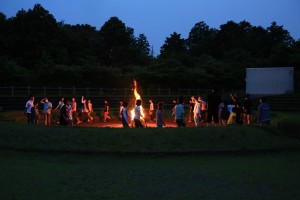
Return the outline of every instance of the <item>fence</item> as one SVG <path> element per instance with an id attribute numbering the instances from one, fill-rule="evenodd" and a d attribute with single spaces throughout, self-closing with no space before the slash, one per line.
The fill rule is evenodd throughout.
<path id="1" fill-rule="evenodd" d="M 103 97 L 127 97 L 133 95 L 133 90 L 129 88 L 89 88 L 91 87 L 82 88 L 70 87 L 72 88 L 54 87 L 16 87 L 13 86 L 9 87 L 0 87 L 0 96 L 5 97 L 27 97 L 31 94 L 35 96 L 46 97 L 56 97 L 63 96 L 67 97 L 76 96 Z M 138 91 L 142 96 L 149 96 L 147 97 L 154 96 L 162 97 L 183 96 L 189 96 L 201 94 L 207 94 L 209 90 L 205 89 L 174 89 L 166 88 L 168 89 L 158 88 L 155 89 L 151 88 L 142 89 L 144 88 L 139 88 Z"/>

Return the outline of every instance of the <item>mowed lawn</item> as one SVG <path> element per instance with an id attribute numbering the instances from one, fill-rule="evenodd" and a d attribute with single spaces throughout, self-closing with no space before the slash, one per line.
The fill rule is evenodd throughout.
<path id="1" fill-rule="evenodd" d="M 140 200 L 167 199 L 248 199 L 281 200 L 300 199 L 300 140 L 297 134 L 299 127 L 296 122 L 299 118 L 299 114 L 286 114 L 274 119 L 269 127 L 252 126 L 226 127 L 174 128 L 121 129 L 107 128 L 63 127 L 55 126 L 49 127 L 28 125 L 23 123 L 0 122 L 0 200 L 17 200 L 102 199 L 136 199 Z M 276 124 L 285 120 L 291 121 L 294 128 L 288 130 L 276 128 Z M 292 137 L 287 137 L 289 132 L 293 132 Z M 292 115 L 295 121 L 289 120 Z"/>
<path id="2" fill-rule="evenodd" d="M 250 199 L 279 200 L 300 198 L 300 152 L 291 153 L 291 152 L 255 155 L 231 156 L 167 156 L 111 156 L 64 154 L 51 154 L 0 150 L 1 163 L 0 168 L 0 194 L 2 200 L 17 199 L 24 200 L 41 199 L 45 200 L 62 199 L 150 199 Z"/>

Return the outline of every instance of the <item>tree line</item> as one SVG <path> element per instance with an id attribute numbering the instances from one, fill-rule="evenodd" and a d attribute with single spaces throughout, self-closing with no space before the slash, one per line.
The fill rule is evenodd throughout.
<path id="1" fill-rule="evenodd" d="M 204 21 L 197 22 L 191 29 L 188 38 L 182 38 L 181 34 L 176 32 L 170 34 L 161 47 L 159 55 L 154 57 L 145 34 L 135 35 L 133 28 L 127 26 L 117 17 L 111 17 L 98 30 L 93 26 L 86 24 L 71 25 L 55 19 L 56 18 L 38 3 L 31 9 L 18 11 L 15 17 L 8 18 L 0 11 L 0 86 L 81 86 L 117 88 L 124 87 L 129 87 L 133 79 L 137 79 L 141 85 L 150 88 L 154 87 L 169 88 L 201 88 L 218 87 L 224 89 L 245 89 L 245 67 L 272 67 L 293 66 L 296 70 L 296 80 L 298 84 L 300 78 L 298 70 L 300 66 L 300 39 L 296 41 L 285 28 L 272 21 L 269 27 L 255 26 L 246 21 L 237 22 L 231 21 L 221 25 L 219 29 L 209 27 Z"/>

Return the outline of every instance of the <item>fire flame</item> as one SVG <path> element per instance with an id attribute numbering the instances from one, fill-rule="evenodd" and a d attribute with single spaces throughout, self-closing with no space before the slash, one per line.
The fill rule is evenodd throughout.
<path id="1" fill-rule="evenodd" d="M 137 91 L 137 82 L 138 81 L 134 80 L 134 92 L 135 100 L 141 99 L 141 97 Z M 134 110 L 136 109 L 132 109 L 130 113 L 131 113 L 131 119 L 134 120 L 135 115 Z M 146 116 L 144 114 L 142 105 L 140 106 L 141 108 L 141 117 L 142 117 Z"/>
<path id="2" fill-rule="evenodd" d="M 138 92 L 137 91 L 137 83 L 135 79 L 134 82 L 134 95 L 136 100 L 141 99 L 141 98 Z"/>

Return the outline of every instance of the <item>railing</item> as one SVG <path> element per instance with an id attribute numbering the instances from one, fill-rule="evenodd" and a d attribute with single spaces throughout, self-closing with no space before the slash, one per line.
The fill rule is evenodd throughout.
<path id="1" fill-rule="evenodd" d="M 128 88 L 92 88 L 88 87 L 84 88 L 70 87 L 71 88 L 59 87 L 16 87 L 13 86 L 9 87 L 0 87 L 0 96 L 6 97 L 10 96 L 11 97 L 26 97 L 30 95 L 38 96 L 43 97 L 56 97 L 63 96 L 68 97 L 77 96 L 102 97 L 125 97 L 134 95 L 132 89 Z M 209 93 L 207 89 L 186 89 L 154 88 L 156 89 L 151 88 L 141 89 L 139 87 L 138 91 L 141 95 L 146 96 L 163 96 L 161 97 L 167 96 L 171 97 L 172 96 L 188 96 L 205 94 Z"/>

